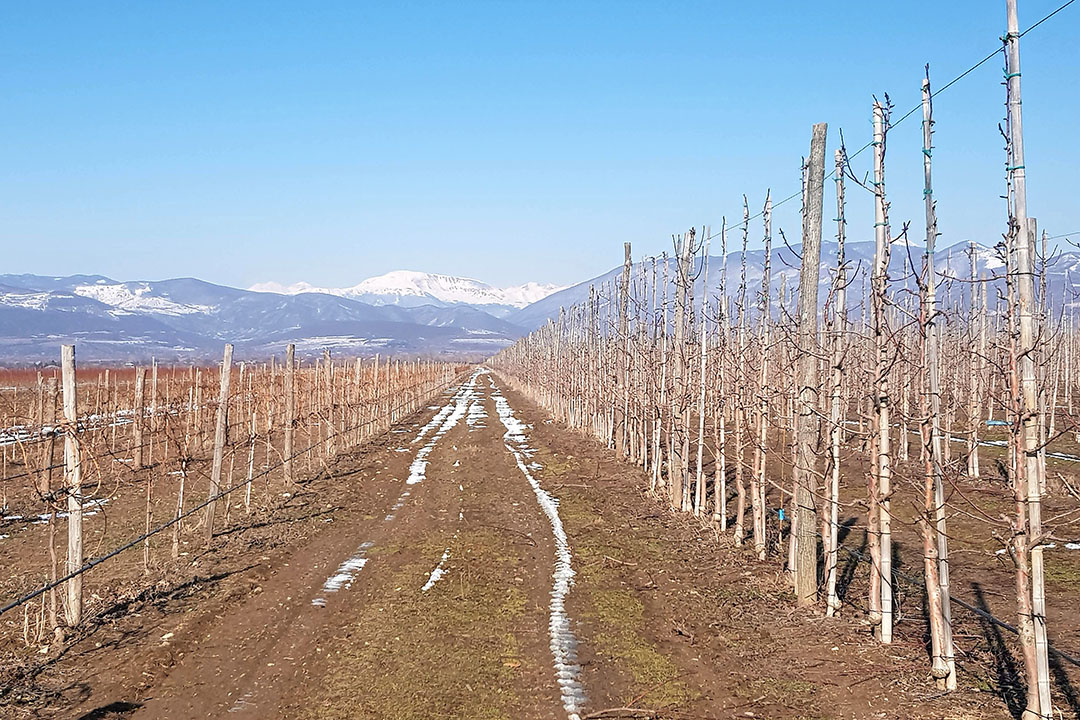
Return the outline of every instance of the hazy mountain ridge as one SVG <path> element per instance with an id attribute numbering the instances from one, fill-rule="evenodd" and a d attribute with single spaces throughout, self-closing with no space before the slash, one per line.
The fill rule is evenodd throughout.
<path id="1" fill-rule="evenodd" d="M 469 280 L 428 274 L 392 273 L 354 286 L 349 292 L 275 292 L 237 289 L 191 278 L 121 282 L 95 274 L 70 276 L 0 275 L 0 363 L 55 362 L 61 343 L 74 342 L 82 359 L 105 362 L 140 361 L 150 358 L 193 360 L 218 358 L 223 342 L 235 343 L 238 357 L 260 358 L 280 351 L 286 343 L 295 342 L 301 352 L 316 352 L 327 346 L 348 354 L 396 353 L 484 358 L 559 315 L 560 311 L 588 300 L 590 286 L 609 297 L 622 270 L 621 265 L 597 277 L 548 294 L 549 285 L 523 286 L 519 296 Z M 955 277 L 957 282 L 940 284 L 939 301 L 946 311 L 968 304 L 970 263 L 968 242 L 940 249 L 935 262 L 940 278 Z M 800 247 L 780 247 L 770 254 L 771 306 L 776 313 L 782 294 L 791 306 L 797 293 Z M 1056 253 L 1047 269 L 1048 293 L 1052 307 L 1076 303 L 1074 277 L 1080 278 L 1080 251 Z M 848 243 L 849 308 L 852 318 L 858 318 L 873 254 L 873 242 Z M 922 267 L 922 248 L 895 244 L 889 271 L 896 287 L 912 286 L 911 267 Z M 658 294 L 662 298 L 663 259 L 634 264 L 632 292 L 636 299 L 650 304 L 654 267 Z M 747 302 L 753 313 L 758 305 L 765 258 L 762 248 L 746 252 Z M 819 304 L 827 299 L 835 268 L 836 244 L 826 242 L 821 253 Z M 978 245 L 975 274 L 1002 277 L 1004 262 L 993 247 Z M 727 255 L 725 281 L 727 297 L 735 297 L 743 270 L 740 251 Z M 723 257 L 709 257 L 708 290 L 711 299 L 719 296 Z M 705 277 L 698 266 L 694 296 L 699 304 Z M 668 258 L 669 284 L 674 276 L 674 259 Z M 991 308 L 996 302 L 997 288 L 988 293 Z M 524 305 L 531 292 L 543 297 Z"/>
<path id="2" fill-rule="evenodd" d="M 601 275 L 559 291 L 507 316 L 508 321 L 525 328 L 535 328 L 558 317 L 560 310 L 587 302 L 591 286 L 606 296 L 613 292 L 622 271 L 621 265 Z M 967 307 L 970 288 L 970 242 L 965 241 L 936 250 L 934 263 L 939 275 L 938 303 L 943 307 L 952 302 Z M 786 289 L 789 307 L 793 307 L 798 287 L 801 262 L 799 246 L 782 246 L 772 248 L 770 263 L 770 305 L 777 309 L 782 287 Z M 1060 309 L 1061 302 L 1076 303 L 1075 284 L 1080 278 L 1080 251 L 1064 251 L 1052 255 L 1047 268 L 1047 286 L 1051 305 Z M 848 282 L 848 309 L 857 316 L 872 262 L 874 242 L 848 242 L 845 247 Z M 742 270 L 742 252 L 728 253 L 726 264 L 723 257 L 709 256 L 708 291 L 711 297 L 719 297 L 721 274 L 725 280 L 725 293 L 730 298 L 737 296 Z M 895 289 L 906 285 L 912 289 L 911 267 L 921 268 L 923 253 L 921 245 L 895 243 L 891 250 L 889 275 Z M 976 243 L 976 275 L 999 279 L 992 284 L 1004 287 L 1005 262 L 994 247 Z M 746 251 L 747 304 L 752 308 L 757 308 L 765 264 L 764 248 Z M 819 304 L 824 304 L 829 294 L 836 266 L 836 242 L 823 242 L 819 278 Z M 650 302 L 654 267 L 652 259 L 634 263 L 631 287 L 632 297 Z M 699 259 L 694 266 L 695 282 L 694 295 L 699 303 L 705 277 Z M 664 260 L 657 257 L 655 264 L 657 295 L 663 297 Z M 674 298 L 675 259 L 668 257 L 669 297 Z M 992 310 L 996 301 L 995 289 L 988 292 L 988 302 Z M 957 278 L 951 284 L 946 278 Z"/>
<path id="3" fill-rule="evenodd" d="M 223 342 L 235 343 L 238 357 L 262 357 L 281 350 L 283 345 L 294 341 L 302 352 L 314 352 L 328 346 L 350 354 L 384 352 L 436 355 L 485 355 L 516 340 L 525 331 L 476 306 L 465 304 L 375 305 L 344 296 L 309 292 L 286 295 L 237 289 L 190 278 L 155 281 L 118 281 L 102 276 L 49 277 L 25 275 L 0 275 L 0 363 L 55 362 L 61 343 L 74 342 L 82 360 L 107 362 L 142 361 L 152 356 L 162 359 L 209 359 L 219 356 Z"/>

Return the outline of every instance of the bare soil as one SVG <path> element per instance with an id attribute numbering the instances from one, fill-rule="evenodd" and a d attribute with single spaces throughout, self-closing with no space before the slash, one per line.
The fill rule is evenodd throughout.
<path id="1" fill-rule="evenodd" d="M 1 617 L 5 656 L 0 718 L 510 718 L 565 719 L 548 643 L 555 547 L 551 526 L 506 445 L 492 395 L 494 382 L 526 425 L 536 480 L 557 499 L 577 573 L 565 607 L 577 638 L 586 717 L 647 717 L 644 712 L 598 713 L 608 708 L 633 708 L 663 718 L 1008 718 L 1018 691 L 1004 680 L 1011 639 L 974 618 L 961 620 L 961 690 L 946 696 L 935 691 L 929 674 L 915 589 L 903 599 L 904 616 L 892 647 L 878 645 L 860 621 L 857 601 L 863 569 L 856 559 L 846 566 L 849 607 L 837 619 L 795 610 L 787 580 L 775 559 L 759 563 L 708 524 L 671 512 L 646 492 L 647 478 L 602 446 L 547 419 L 542 411 L 497 379 L 482 375 L 476 386 L 487 417 L 458 422 L 431 449 L 423 482 L 406 484 L 417 452 L 431 437 L 412 441 L 453 391 L 379 439 L 341 458 L 259 515 L 244 516 L 242 506 L 232 508 L 234 522 L 206 548 L 190 544 L 180 562 L 158 561 L 149 578 L 140 578 L 141 554 L 136 549 L 91 572 L 87 585 L 98 595 L 86 626 L 62 647 L 22 642 L 23 617 L 13 612 Z M 13 572 L 0 587 L 5 598 L 39 582 L 45 530 L 33 525 L 0 545 L 0 558 Z M 977 574 L 992 612 L 1008 618 L 1007 598 L 1011 585 L 1006 570 L 984 575 L 981 560 L 956 575 Z M 141 495 L 137 486 L 117 488 L 108 521 L 141 528 Z M 322 589 L 345 561 L 361 555 L 366 562 L 336 593 Z M 1061 642 L 1074 638 L 1080 620 L 1053 604 Z M 446 552 L 443 577 L 423 591 Z"/>

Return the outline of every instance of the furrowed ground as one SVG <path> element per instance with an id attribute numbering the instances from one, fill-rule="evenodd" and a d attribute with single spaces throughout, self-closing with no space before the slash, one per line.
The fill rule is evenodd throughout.
<path id="1" fill-rule="evenodd" d="M 968 619 L 960 691 L 944 696 L 932 689 L 917 616 L 888 648 L 873 642 L 854 609 L 834 619 L 794 610 L 788 584 L 776 562 L 758 563 L 708 526 L 672 513 L 642 491 L 647 479 L 601 446 L 548 420 L 545 414 L 494 376 L 481 370 L 418 414 L 299 487 L 273 511 L 216 538 L 210 549 L 181 558 L 194 565 L 97 617 L 62 650 L 10 649 L 2 718 L 477 718 L 655 717 L 670 718 L 993 718 L 1010 716 L 992 657 L 980 655 L 979 626 Z M 4 546 L 4 561 L 18 565 L 18 545 Z M 845 569 L 854 577 L 863 572 L 857 562 Z"/>

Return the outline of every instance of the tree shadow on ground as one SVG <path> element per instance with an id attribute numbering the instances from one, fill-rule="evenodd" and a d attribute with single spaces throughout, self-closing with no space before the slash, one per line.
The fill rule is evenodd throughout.
<path id="1" fill-rule="evenodd" d="M 40 688 L 37 681 L 44 671 L 66 658 L 84 658 L 86 663 L 91 663 L 95 655 L 143 636 L 148 631 L 143 627 L 118 627 L 117 621 L 144 606 L 152 606 L 164 613 L 184 611 L 182 600 L 198 592 L 202 592 L 204 586 L 216 584 L 229 577 L 253 569 L 257 564 L 247 564 L 246 566 L 206 576 L 196 576 L 163 589 L 156 586 L 146 588 L 136 595 L 119 601 L 86 618 L 79 628 L 72 630 L 72 634 L 56 653 L 20 668 L 4 678 L 5 684 L 0 687 L 0 709 L 17 703 L 20 693 L 39 698 L 64 697 L 76 689 L 84 699 L 90 695 L 90 687 L 80 681 L 63 688 Z M 86 715 L 87 718 L 119 717 L 111 710 L 112 715 Z M 99 638 L 95 643 L 89 643 L 93 638 Z"/>
<path id="2" fill-rule="evenodd" d="M 80 716 L 77 720 L 114 720 L 126 717 L 142 707 L 142 703 L 137 703 L 121 701 L 116 701 L 95 709 L 87 713 Z"/>
<path id="3" fill-rule="evenodd" d="M 1072 685 L 1067 673 L 1060 658 L 1054 653 L 1049 653 L 1049 663 L 1052 676 L 1055 683 L 1061 694 L 1062 698 L 1072 712 L 1074 718 L 1080 720 L 1080 697 L 1078 697 L 1076 690 Z"/>
<path id="4" fill-rule="evenodd" d="M 1016 720 L 1021 720 L 1027 701 L 1026 691 L 1022 671 L 1004 639 L 998 625 L 983 615 L 978 615 L 978 622 L 987 643 L 987 647 L 993 658 L 996 683 L 999 695 L 1006 704 L 1009 712 Z M 973 582 L 971 586 L 976 606 L 985 613 L 991 614 L 981 583 Z"/>
<path id="5" fill-rule="evenodd" d="M 864 531 L 858 548 L 854 551 L 848 550 L 846 559 L 839 569 L 837 579 L 837 597 L 841 603 L 847 604 L 847 593 L 853 581 L 861 559 L 866 550 L 868 543 L 868 534 Z M 850 528 L 856 520 L 852 519 L 844 523 L 848 531 L 843 533 L 844 538 L 850 533 Z M 847 549 L 841 542 L 840 547 Z"/>
<path id="6" fill-rule="evenodd" d="M 826 573 L 826 559 L 824 551 L 824 540 L 819 538 L 817 557 L 817 575 L 820 587 L 824 588 L 827 580 Z M 837 542 L 838 548 L 843 549 L 843 544 L 856 522 L 857 518 L 849 518 L 839 522 L 837 528 Z M 842 600 L 841 583 L 841 578 L 844 571 L 841 567 L 840 551 L 837 552 L 837 594 Z M 849 558 L 850 553 L 846 553 Z"/>
<path id="7" fill-rule="evenodd" d="M 341 504 L 321 509 L 308 513 L 296 516 L 271 518 L 259 520 L 251 519 L 245 524 L 235 524 L 214 533 L 214 538 L 225 537 L 253 530 L 280 525 L 287 525 L 330 515 L 345 508 Z"/>

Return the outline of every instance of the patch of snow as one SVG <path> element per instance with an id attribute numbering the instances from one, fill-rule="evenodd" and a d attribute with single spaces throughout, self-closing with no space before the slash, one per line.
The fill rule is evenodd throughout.
<path id="1" fill-rule="evenodd" d="M 326 604 L 325 595 L 336 592 L 343 587 L 348 589 L 357 575 L 368 562 L 366 555 L 367 551 L 374 546 L 372 542 L 368 541 L 361 544 L 355 553 L 338 567 L 334 574 L 325 581 L 322 587 L 323 595 L 312 600 L 312 605 L 323 608 Z"/>
<path id="2" fill-rule="evenodd" d="M 585 700 L 584 690 L 579 678 L 581 671 L 576 652 L 577 644 L 565 606 L 565 601 L 572 585 L 575 572 L 572 568 L 572 556 L 567 536 L 558 512 L 558 500 L 544 489 L 531 473 L 524 459 L 534 454 L 528 446 L 525 430 L 528 426 L 520 421 L 503 395 L 497 391 L 493 393 L 497 412 L 506 430 L 503 444 L 514 457 L 518 467 L 532 488 L 539 504 L 550 522 L 554 536 L 556 552 L 553 588 L 551 592 L 549 629 L 550 645 L 564 709 L 568 714 L 568 720 L 579 720 Z"/>
<path id="3" fill-rule="evenodd" d="M 421 589 L 421 592 L 426 592 L 432 588 L 445 573 L 444 566 L 450 556 L 450 550 L 448 547 L 443 553 L 440 560 L 427 581 Z"/>
<path id="4" fill-rule="evenodd" d="M 4 292 L 0 294 L 0 305 L 27 309 L 40 310 L 46 309 L 50 297 L 50 293 L 40 292 Z"/>
<path id="5" fill-rule="evenodd" d="M 433 429 L 438 428 L 430 441 L 419 450 L 411 468 L 414 472 L 418 469 L 417 460 L 423 460 L 423 469 L 426 470 L 427 461 L 423 459 L 434 447 L 438 439 L 451 429 L 465 414 L 467 407 L 474 400 L 476 379 L 481 372 L 477 371 L 468 382 L 462 384 L 452 396 L 449 402 L 426 424 L 421 428 L 414 442 L 419 441 Z M 348 590 L 357 575 L 368 562 L 367 553 L 375 544 L 368 541 L 360 545 L 356 552 L 339 566 L 335 573 L 328 578 L 322 587 L 322 592 L 311 601 L 313 606 L 322 607 L 327 606 L 327 595 L 334 593 L 343 587 Z M 384 518 L 384 522 L 392 522 L 411 494 L 409 486 L 419 483 L 423 478 L 411 474 L 405 488 Z"/>
<path id="6" fill-rule="evenodd" d="M 438 429 L 427 444 L 420 448 L 410 466 L 410 474 L 406 482 L 409 486 L 421 482 L 425 479 L 428 462 L 427 457 L 434 448 L 438 440 L 453 428 L 464 417 L 469 406 L 475 399 L 476 380 L 480 372 L 476 371 L 468 382 L 464 383 L 461 388 L 451 401 L 426 425 L 422 428 L 414 443 L 423 438 L 434 426 L 436 422 L 440 422 Z"/>
<path id="7" fill-rule="evenodd" d="M 429 300 L 437 304 L 500 305 L 524 307 L 564 288 L 550 283 L 529 282 L 522 285 L 501 288 L 473 279 L 440 274 L 403 270 L 398 270 L 364 280 L 356 285 L 344 288 L 319 287 L 303 281 L 288 285 L 272 281 L 261 282 L 249 287 L 250 291 L 293 295 L 303 293 L 320 293 L 362 300 L 376 304 L 401 304 L 404 299 Z"/>
<path id="8" fill-rule="evenodd" d="M 209 314 L 216 310 L 215 306 L 178 303 L 163 297 L 153 295 L 151 287 L 147 284 L 136 285 L 132 290 L 127 284 L 103 284 L 81 285 L 74 288 L 74 294 L 96 300 L 112 307 L 123 314 L 136 313 L 145 313 L 175 316 L 194 314 Z"/>

